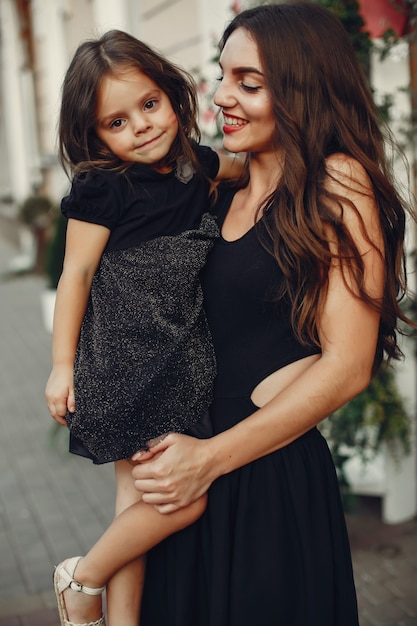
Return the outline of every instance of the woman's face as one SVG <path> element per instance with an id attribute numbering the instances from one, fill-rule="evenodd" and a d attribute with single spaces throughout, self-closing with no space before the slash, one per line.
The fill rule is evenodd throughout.
<path id="1" fill-rule="evenodd" d="M 238 28 L 229 37 L 224 47 L 219 61 L 222 74 L 221 83 L 216 92 L 214 99 L 215 104 L 221 108 L 224 120 L 223 130 L 224 134 L 224 148 L 232 153 L 247 152 L 255 153 L 276 152 L 274 145 L 276 126 L 273 110 L 271 95 L 265 83 L 265 77 L 259 57 L 256 43 L 245 29 Z"/>

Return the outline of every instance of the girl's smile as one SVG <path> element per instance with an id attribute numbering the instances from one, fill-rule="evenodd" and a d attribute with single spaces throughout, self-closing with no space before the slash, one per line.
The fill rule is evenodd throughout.
<path id="1" fill-rule="evenodd" d="M 155 82 L 138 69 L 128 68 L 123 73 L 105 75 L 99 90 L 97 105 L 97 118 L 96 131 L 98 136 L 113 153 L 123 161 L 140 163 L 153 166 L 157 169 L 162 166 L 167 155 L 178 133 L 178 121 L 167 95 L 157 86 Z"/>

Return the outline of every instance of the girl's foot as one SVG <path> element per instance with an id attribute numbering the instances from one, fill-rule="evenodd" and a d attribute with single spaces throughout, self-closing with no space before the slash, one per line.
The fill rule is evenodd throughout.
<path id="1" fill-rule="evenodd" d="M 74 577 L 77 566 L 82 557 L 73 557 L 62 562 L 56 567 L 54 575 L 54 582 L 55 590 L 61 622 L 61 626 L 105 626 L 105 622 L 102 610 L 102 601 L 101 596 L 105 588 L 93 588 L 83 585 L 78 581 Z"/>

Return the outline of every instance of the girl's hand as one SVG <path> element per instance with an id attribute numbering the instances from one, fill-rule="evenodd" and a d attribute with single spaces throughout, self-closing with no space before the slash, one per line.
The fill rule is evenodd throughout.
<path id="1" fill-rule="evenodd" d="M 73 370 L 72 366 L 56 366 L 52 371 L 48 380 L 45 393 L 48 408 L 51 415 L 59 424 L 66 425 L 66 421 L 65 417 L 67 410 L 72 413 L 75 411 L 75 403 L 73 381 Z"/>
<path id="2" fill-rule="evenodd" d="M 137 463 L 132 471 L 136 489 L 143 492 L 143 501 L 153 505 L 157 511 L 163 514 L 175 511 L 188 505 L 207 492 L 215 477 L 210 475 L 210 456 L 208 452 L 208 440 L 202 440 L 176 433 L 170 433 L 148 451 L 136 453 L 132 458 Z M 149 454 L 158 456 L 149 460 Z"/>

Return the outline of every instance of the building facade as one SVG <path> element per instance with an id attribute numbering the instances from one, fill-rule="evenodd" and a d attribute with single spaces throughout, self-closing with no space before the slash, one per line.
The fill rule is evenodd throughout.
<path id="1" fill-rule="evenodd" d="M 0 179 L 0 200 L 12 201 L 17 206 L 33 193 L 41 191 L 57 201 L 62 195 L 66 182 L 57 161 L 56 136 L 61 84 L 69 62 L 78 44 L 83 40 L 100 35 L 108 29 L 116 28 L 124 30 L 155 47 L 196 76 L 201 76 L 205 68 L 209 68 L 215 39 L 231 15 L 228 0 L 118 0 L 116 8 L 114 0 L 0 0 L 0 80 L 1 84 L 0 117 L 0 160 L 2 164 Z"/>

